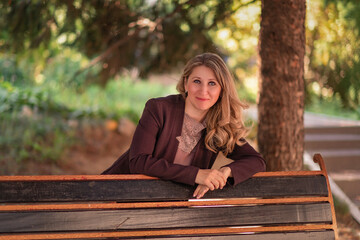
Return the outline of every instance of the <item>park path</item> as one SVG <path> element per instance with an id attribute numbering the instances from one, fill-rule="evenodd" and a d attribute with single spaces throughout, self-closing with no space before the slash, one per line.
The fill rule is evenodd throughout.
<path id="1" fill-rule="evenodd" d="M 360 121 L 356 121 L 319 114 L 310 113 L 306 112 L 304 115 L 305 135 L 305 153 L 312 156 L 316 153 L 320 153 L 324 159 L 328 173 L 332 179 L 355 205 L 360 208 Z M 253 119 L 257 119 L 257 111 L 256 106 L 245 111 L 246 115 Z"/>
<path id="2" fill-rule="evenodd" d="M 323 157 L 330 176 L 341 189 L 351 200 L 354 204 L 360 207 L 360 121 L 355 121 L 315 114 L 307 113 L 305 115 L 305 149 L 311 156 L 315 153 L 320 153 Z"/>

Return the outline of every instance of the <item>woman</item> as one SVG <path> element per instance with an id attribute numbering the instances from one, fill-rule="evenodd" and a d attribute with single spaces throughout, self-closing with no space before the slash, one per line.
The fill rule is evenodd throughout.
<path id="1" fill-rule="evenodd" d="M 192 185 L 198 184 L 193 196 L 200 199 L 208 190 L 221 189 L 225 186 L 229 177 L 233 177 L 235 185 L 247 179 L 257 172 L 265 170 L 265 160 L 244 139 L 248 131 L 245 127 L 242 118 L 242 109 L 247 106 L 239 101 L 233 78 L 224 62 L 218 55 L 211 53 L 204 53 L 193 58 L 186 65 L 177 87 L 180 94 L 149 100 L 146 104 L 141 118 L 134 134 L 130 149 L 126 152 L 109 168 L 102 174 L 116 174 L 125 173 L 144 174 Z M 227 157 L 234 161 L 218 169 L 210 169 L 220 151 Z"/>

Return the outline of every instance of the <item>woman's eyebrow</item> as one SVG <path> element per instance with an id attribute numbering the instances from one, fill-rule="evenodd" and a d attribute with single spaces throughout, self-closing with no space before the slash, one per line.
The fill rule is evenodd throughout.
<path id="1" fill-rule="evenodd" d="M 197 78 L 204 79 L 202 77 L 198 76 L 194 75 L 196 76 L 190 77 L 193 78 Z M 207 80 L 217 81 L 217 79 L 215 78 L 210 78 L 208 79 Z"/>

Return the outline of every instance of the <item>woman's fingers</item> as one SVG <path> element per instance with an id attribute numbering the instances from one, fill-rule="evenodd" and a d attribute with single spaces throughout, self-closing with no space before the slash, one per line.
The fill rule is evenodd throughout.
<path id="1" fill-rule="evenodd" d="M 219 181 L 220 184 L 219 188 L 221 189 L 226 185 L 227 177 L 223 172 L 219 171 L 219 173 L 221 173 L 219 177 L 220 177 L 220 183 Z"/>
<path id="2" fill-rule="evenodd" d="M 225 186 L 226 182 L 226 176 L 221 172 L 217 170 L 216 170 L 214 171 L 213 172 L 214 176 L 210 176 L 209 179 L 214 186 L 215 189 L 220 189 L 218 188 L 222 189 Z"/>
<path id="3" fill-rule="evenodd" d="M 198 198 L 199 193 L 201 189 L 201 186 L 204 186 L 202 185 L 198 185 L 193 194 L 193 198 L 194 197 Z"/>
<path id="4" fill-rule="evenodd" d="M 203 185 L 198 185 L 198 186 L 194 192 L 193 197 L 196 197 L 197 199 L 202 198 L 205 194 L 205 193 L 209 191 L 209 188 L 207 186 Z"/>
<path id="5" fill-rule="evenodd" d="M 195 181 L 198 185 L 193 194 L 193 197 L 196 197 L 197 199 L 201 198 L 210 190 L 212 191 L 216 189 L 222 189 L 226 184 L 227 179 L 231 173 L 231 169 L 228 167 L 219 170 L 213 169 L 201 169 L 199 170 L 197 175 Z"/>
<path id="6" fill-rule="evenodd" d="M 218 189 L 220 186 L 220 181 L 222 181 L 218 178 L 214 178 L 210 180 L 212 185 L 214 186 L 214 189 Z"/>
<path id="7" fill-rule="evenodd" d="M 216 189 L 215 186 L 211 181 L 210 183 L 206 183 L 206 186 L 212 191 Z"/>
<path id="8" fill-rule="evenodd" d="M 200 169 L 196 177 L 195 182 L 198 184 L 205 185 L 211 190 L 217 189 L 221 188 L 221 189 L 225 186 L 227 177 L 225 174 L 218 170 L 214 169 Z"/>

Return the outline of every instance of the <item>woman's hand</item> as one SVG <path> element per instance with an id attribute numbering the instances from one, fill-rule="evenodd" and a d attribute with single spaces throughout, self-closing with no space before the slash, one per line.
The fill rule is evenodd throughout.
<path id="1" fill-rule="evenodd" d="M 225 186 L 227 178 L 227 176 L 221 171 L 214 169 L 200 169 L 196 177 L 195 182 L 196 183 L 200 185 L 204 185 L 208 187 L 211 191 L 215 189 L 221 189 Z"/>
<path id="2" fill-rule="evenodd" d="M 226 178 L 226 181 L 228 177 L 232 177 L 232 175 L 231 168 L 229 167 L 223 167 L 218 170 L 223 173 Z"/>
<path id="3" fill-rule="evenodd" d="M 196 189 L 193 194 L 193 197 L 196 197 L 197 199 L 202 198 L 205 194 L 205 193 L 209 191 L 209 188 L 207 186 L 203 185 L 198 185 Z"/>
<path id="4" fill-rule="evenodd" d="M 219 188 L 221 189 L 225 186 L 227 179 L 227 178 L 232 176 L 230 167 L 223 167 L 218 170 L 212 171 L 214 170 L 205 169 L 207 170 L 203 169 L 199 170 L 199 172 L 196 178 L 195 182 L 199 184 L 192 196 L 197 198 L 197 199 L 201 198 L 210 190 L 218 189 Z M 218 188 L 214 188 L 212 189 L 207 185 L 197 182 L 198 181 L 202 180 L 203 175 L 204 176 L 206 177 L 204 178 L 210 182 L 214 182 L 220 177 L 220 179 L 221 185 L 219 182 Z M 214 184 L 210 184 L 210 186 L 215 186 Z M 221 179 L 225 180 L 224 183 Z"/>

